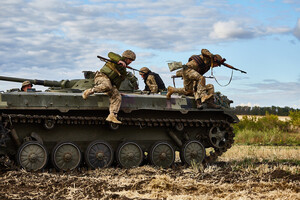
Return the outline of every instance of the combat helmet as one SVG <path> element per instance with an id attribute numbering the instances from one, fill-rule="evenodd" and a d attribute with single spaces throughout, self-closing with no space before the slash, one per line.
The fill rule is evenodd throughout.
<path id="1" fill-rule="evenodd" d="M 31 86 L 32 88 L 32 84 L 29 82 L 31 81 L 26 80 L 28 81 L 24 81 L 22 84 L 21 90 L 22 89 L 26 86 L 29 85 L 31 85 Z"/>
<path id="2" fill-rule="evenodd" d="M 149 68 L 145 67 L 142 67 L 139 72 L 140 75 L 146 74 L 150 71 Z"/>
<path id="3" fill-rule="evenodd" d="M 220 65 L 224 62 L 223 58 L 218 54 L 215 54 L 214 57 L 214 62 L 216 62 Z"/>
<path id="4" fill-rule="evenodd" d="M 136 55 L 133 51 L 129 50 L 125 50 L 122 55 L 122 57 L 124 57 L 130 59 L 134 61 L 136 59 Z"/>

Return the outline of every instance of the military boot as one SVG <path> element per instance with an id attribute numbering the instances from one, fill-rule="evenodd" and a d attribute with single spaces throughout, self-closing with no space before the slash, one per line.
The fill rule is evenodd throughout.
<path id="1" fill-rule="evenodd" d="M 170 86 L 167 88 L 168 91 L 166 95 L 166 98 L 169 99 L 170 99 L 172 94 L 175 92 L 175 88 Z"/>
<path id="2" fill-rule="evenodd" d="M 87 89 L 83 92 L 82 97 L 85 101 L 88 97 L 90 95 L 94 93 L 93 90 L 94 89 Z"/>
<path id="3" fill-rule="evenodd" d="M 221 108 L 221 106 L 216 104 L 215 103 L 213 98 L 209 98 L 211 99 L 207 100 L 207 106 L 208 108 L 219 109 Z"/>
<path id="4" fill-rule="evenodd" d="M 199 110 L 200 108 L 200 110 L 204 108 L 204 104 L 202 104 L 201 99 L 197 99 L 196 101 L 196 105 Z"/>
<path id="5" fill-rule="evenodd" d="M 110 113 L 108 117 L 106 118 L 106 122 L 107 121 L 118 124 L 122 124 L 122 122 L 118 120 L 115 114 L 111 113 Z"/>
<path id="6" fill-rule="evenodd" d="M 207 101 L 213 97 L 213 94 L 208 94 L 210 95 L 203 95 L 201 98 L 202 103 L 206 102 Z"/>

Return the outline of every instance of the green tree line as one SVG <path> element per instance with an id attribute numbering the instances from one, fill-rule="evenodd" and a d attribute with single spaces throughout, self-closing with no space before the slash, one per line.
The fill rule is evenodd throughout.
<path id="1" fill-rule="evenodd" d="M 291 113 L 290 112 L 300 111 L 300 109 L 296 109 L 289 107 L 280 107 L 276 106 L 266 107 L 253 106 L 255 107 L 243 106 L 237 106 L 233 108 L 235 112 L 236 115 L 264 115 L 267 113 L 280 116 L 287 116 Z"/>

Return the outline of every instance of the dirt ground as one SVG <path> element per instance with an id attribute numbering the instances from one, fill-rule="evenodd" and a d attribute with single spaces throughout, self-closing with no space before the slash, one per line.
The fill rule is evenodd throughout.
<path id="1" fill-rule="evenodd" d="M 241 147 L 235 146 L 213 164 L 205 168 L 199 165 L 187 168 L 183 166 L 177 161 L 173 167 L 169 169 L 158 169 L 147 165 L 132 169 L 121 169 L 117 167 L 93 170 L 81 169 L 81 171 L 61 173 L 48 171 L 32 173 L 22 170 L 6 171 L 1 169 L 0 176 L 0 199 L 125 199 L 231 199 L 300 199 L 300 166 L 299 164 L 300 148 L 285 148 L 281 150 L 271 148 L 267 149 L 263 148 L 255 150 L 256 154 L 251 155 L 252 149 L 247 153 L 249 147 Z M 286 159 L 278 159 L 278 157 L 286 155 Z M 274 158 L 266 160 L 265 157 L 271 158 L 273 154 Z M 241 155 L 237 157 L 238 151 Z M 258 156 L 259 152 L 264 153 Z"/>

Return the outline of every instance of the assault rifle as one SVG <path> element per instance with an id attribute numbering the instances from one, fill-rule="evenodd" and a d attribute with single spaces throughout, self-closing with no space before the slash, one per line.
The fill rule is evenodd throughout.
<path id="1" fill-rule="evenodd" d="M 97 57 L 102 61 L 105 62 L 109 62 L 119 65 L 118 62 L 108 59 L 98 55 Z M 143 73 L 146 73 L 144 72 L 139 70 L 126 65 L 126 68 L 136 71 Z"/>
<path id="2" fill-rule="evenodd" d="M 242 73 L 243 73 L 247 74 L 248 73 L 244 71 L 236 68 L 224 62 L 227 60 L 224 58 L 219 62 L 219 65 L 222 65 L 228 68 L 239 71 Z"/>

